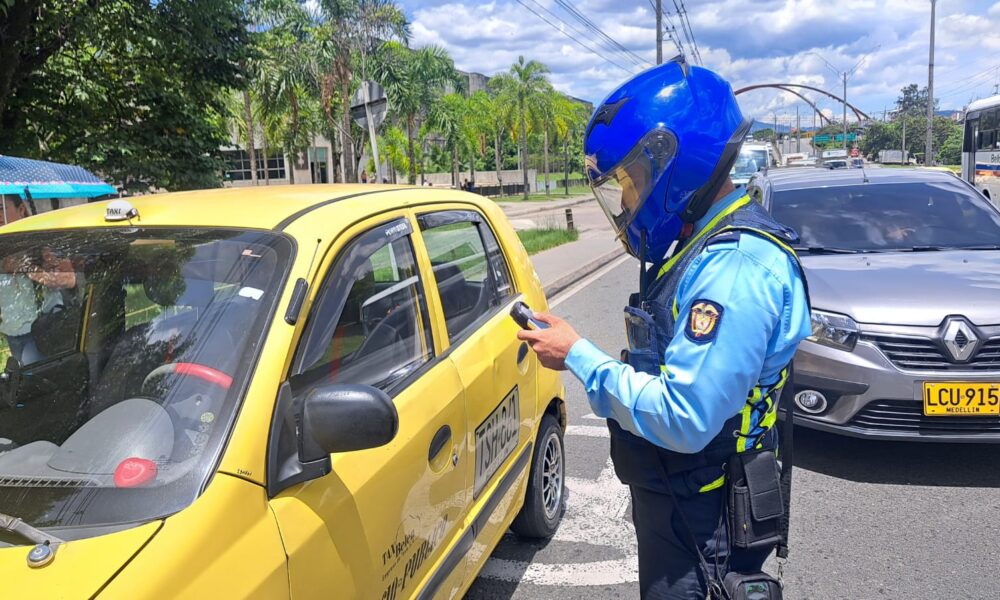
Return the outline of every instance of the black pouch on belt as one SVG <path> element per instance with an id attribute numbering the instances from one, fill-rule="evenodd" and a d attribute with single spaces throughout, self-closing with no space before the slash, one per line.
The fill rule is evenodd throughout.
<path id="1" fill-rule="evenodd" d="M 781 584 L 775 579 L 766 573 L 754 573 L 750 574 L 731 572 L 724 577 L 723 586 L 727 600 L 782 600 L 783 596 Z"/>
<path id="2" fill-rule="evenodd" d="M 753 450 L 733 455 L 727 463 L 728 511 L 730 542 L 736 548 L 753 549 L 775 546 L 781 539 L 781 521 L 785 511 L 780 481 L 780 471 L 774 450 Z"/>

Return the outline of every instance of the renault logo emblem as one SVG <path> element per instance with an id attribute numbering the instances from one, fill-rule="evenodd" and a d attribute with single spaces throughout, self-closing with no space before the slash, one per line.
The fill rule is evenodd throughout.
<path id="1" fill-rule="evenodd" d="M 954 362 L 966 362 L 974 356 L 980 344 L 980 339 L 975 330 L 963 317 L 949 317 L 943 326 L 941 337 L 943 343 Z"/>

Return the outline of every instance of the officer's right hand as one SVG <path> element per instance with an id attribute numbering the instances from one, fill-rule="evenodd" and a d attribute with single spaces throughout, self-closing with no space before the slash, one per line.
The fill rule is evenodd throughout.
<path id="1" fill-rule="evenodd" d="M 547 368 L 555 370 L 565 370 L 565 359 L 570 349 L 581 337 L 566 321 L 547 313 L 541 313 L 535 312 L 532 317 L 550 326 L 545 329 L 520 330 L 517 335 L 520 340 L 526 341 L 537 355 L 541 364 Z"/>

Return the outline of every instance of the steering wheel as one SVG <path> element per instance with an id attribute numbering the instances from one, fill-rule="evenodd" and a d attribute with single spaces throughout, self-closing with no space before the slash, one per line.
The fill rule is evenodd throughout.
<path id="1" fill-rule="evenodd" d="M 211 367 L 197 363 L 185 362 L 176 362 L 159 366 L 149 373 L 144 379 L 141 389 L 145 389 L 148 383 L 155 377 L 168 374 L 175 374 L 195 377 L 215 385 L 227 391 L 231 386 L 233 381 L 231 376 Z"/>

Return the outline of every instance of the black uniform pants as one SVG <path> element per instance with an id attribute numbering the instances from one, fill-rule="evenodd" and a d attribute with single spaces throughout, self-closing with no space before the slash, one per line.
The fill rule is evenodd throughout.
<path id="1" fill-rule="evenodd" d="M 689 535 L 670 495 L 658 493 L 631 485 L 632 513 L 638 542 L 640 591 L 642 600 L 705 600 L 707 585 Z M 725 491 L 724 487 L 712 491 L 685 496 L 677 496 L 695 538 L 710 567 L 714 572 L 716 560 L 721 567 L 730 553 L 725 525 L 721 518 Z M 751 551 L 736 549 L 730 555 L 729 570 L 747 572 L 760 571 L 772 548 Z M 717 577 L 721 580 L 724 573 L 717 573 Z"/>

